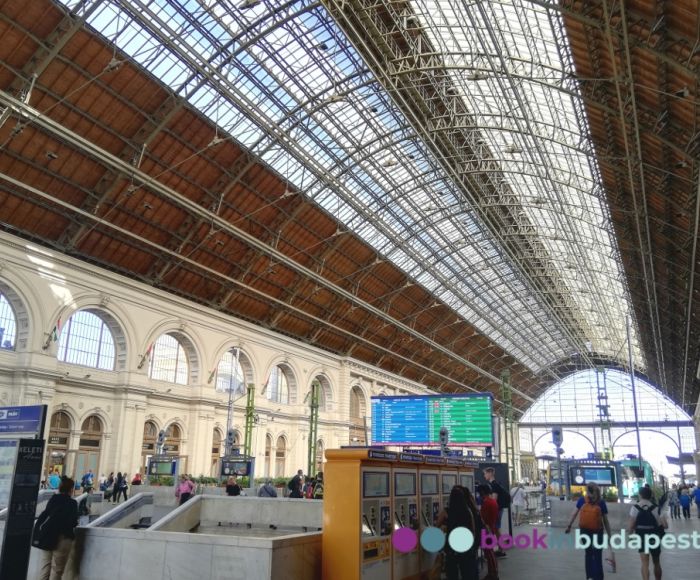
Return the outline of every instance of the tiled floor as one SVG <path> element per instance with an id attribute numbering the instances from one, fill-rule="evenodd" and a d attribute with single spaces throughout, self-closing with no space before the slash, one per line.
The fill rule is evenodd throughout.
<path id="1" fill-rule="evenodd" d="M 501 580 L 585 580 L 584 555 L 582 551 L 569 549 L 510 549 L 507 557 L 499 560 L 499 576 Z M 687 521 L 672 520 L 668 533 L 675 534 L 691 534 L 695 532 L 697 537 L 696 544 L 699 548 L 662 550 L 661 561 L 663 577 L 672 580 L 700 580 L 700 520 L 693 511 L 694 517 Z M 641 578 L 640 559 L 636 549 L 616 550 L 617 573 L 613 574 L 608 572 L 605 577 L 609 580 L 629 580 Z M 523 525 L 514 529 L 514 534 L 532 534 L 534 526 Z M 538 533 L 561 533 L 564 529 L 537 527 Z"/>

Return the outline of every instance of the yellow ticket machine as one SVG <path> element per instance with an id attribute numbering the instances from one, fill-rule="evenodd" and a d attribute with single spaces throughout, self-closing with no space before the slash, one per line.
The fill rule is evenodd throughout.
<path id="1" fill-rule="evenodd" d="M 381 467 L 370 465 L 362 467 L 362 516 L 361 520 L 362 534 L 362 544 L 361 548 L 362 558 L 360 580 L 385 580 L 391 577 L 391 534 L 393 530 L 391 490 L 391 469 L 387 467 Z"/>
<path id="2" fill-rule="evenodd" d="M 393 467 L 393 508 L 392 513 L 394 530 L 409 528 L 419 534 L 418 493 L 418 471 L 417 467 Z M 418 545 L 409 552 L 403 552 L 393 548 L 393 580 L 399 580 L 417 579 L 420 575 L 419 550 Z M 424 460 L 419 456 L 403 453 L 399 455 L 401 462 L 413 462 L 420 464 Z"/>

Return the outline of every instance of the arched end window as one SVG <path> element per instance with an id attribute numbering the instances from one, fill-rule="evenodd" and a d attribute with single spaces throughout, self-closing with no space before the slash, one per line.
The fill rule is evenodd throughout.
<path id="1" fill-rule="evenodd" d="M 271 474 L 271 463 L 272 443 L 273 443 L 271 434 L 267 434 L 265 440 L 265 476 L 270 478 Z"/>
<path id="2" fill-rule="evenodd" d="M 280 365 L 276 365 L 272 370 L 265 388 L 265 394 L 268 400 L 278 403 L 285 404 L 289 404 L 290 400 L 290 382 L 291 374 L 288 369 Z"/>
<path id="3" fill-rule="evenodd" d="M 82 310 L 75 313 L 68 319 L 60 330 L 58 349 L 58 361 L 105 370 L 114 370 L 116 361 L 115 342 L 111 330 L 101 316 L 90 310 Z"/>
<path id="4" fill-rule="evenodd" d="M 160 336 L 152 346 L 150 354 L 149 377 L 155 380 L 159 380 L 178 384 L 187 385 L 189 376 L 189 363 L 186 351 L 181 342 L 174 334 L 168 333 Z"/>
<path id="5" fill-rule="evenodd" d="M 279 436 L 277 440 L 275 458 L 275 467 L 276 477 L 282 477 L 286 475 L 285 471 L 286 467 L 286 440 L 284 436 Z"/>
<path id="6" fill-rule="evenodd" d="M 71 418 L 66 412 L 58 411 L 53 414 L 51 418 L 49 436 L 47 446 L 47 469 L 52 472 L 56 471 L 61 474 L 64 474 L 65 459 L 68 452 L 68 445 L 72 424 Z"/>
<path id="7" fill-rule="evenodd" d="M 144 440 L 156 440 L 158 433 L 158 429 L 155 423 L 151 421 L 147 421 L 144 425 Z"/>
<path id="8" fill-rule="evenodd" d="M 216 392 L 227 392 L 230 390 L 236 393 L 245 393 L 246 377 L 253 375 L 250 371 L 250 363 L 247 356 L 237 348 L 233 348 L 224 353 L 217 367 Z"/>
<path id="9" fill-rule="evenodd" d="M 0 293 L 0 348 L 7 350 L 14 350 L 16 344 L 17 328 L 17 318 L 14 309 L 3 293 Z"/>
<path id="10" fill-rule="evenodd" d="M 156 453 L 156 448 L 158 433 L 158 427 L 154 422 L 149 420 L 144 423 L 141 459 L 141 471 L 146 473 L 149 458 Z"/>

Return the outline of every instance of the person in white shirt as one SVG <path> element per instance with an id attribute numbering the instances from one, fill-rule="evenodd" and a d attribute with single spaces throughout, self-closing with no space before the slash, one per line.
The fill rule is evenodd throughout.
<path id="1" fill-rule="evenodd" d="M 510 490 L 511 500 L 511 504 L 513 511 L 514 525 L 519 526 L 522 522 L 522 518 L 527 506 L 526 492 L 522 483 L 518 483 Z"/>

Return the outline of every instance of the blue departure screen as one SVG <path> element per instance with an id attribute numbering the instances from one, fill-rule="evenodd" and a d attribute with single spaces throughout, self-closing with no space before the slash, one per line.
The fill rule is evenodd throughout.
<path id="1" fill-rule="evenodd" d="M 492 420 L 492 397 L 488 395 L 429 395 L 427 396 L 372 397 L 372 443 L 376 445 L 440 445 L 439 433 L 442 426 L 449 430 L 449 446 L 489 446 L 493 445 Z"/>

